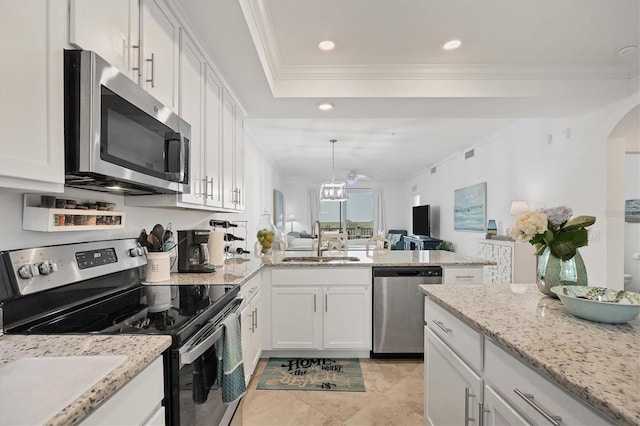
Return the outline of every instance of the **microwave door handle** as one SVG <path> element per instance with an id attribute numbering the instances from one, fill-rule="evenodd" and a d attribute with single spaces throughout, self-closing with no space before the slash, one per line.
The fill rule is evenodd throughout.
<path id="1" fill-rule="evenodd" d="M 183 365 L 187 365 L 192 363 L 202 355 L 218 341 L 223 338 L 224 328 L 221 324 L 220 326 L 216 328 L 214 332 L 194 347 L 190 347 L 186 345 L 179 350 L 180 358 L 180 363 Z"/>
<path id="2" fill-rule="evenodd" d="M 187 158 L 188 146 L 188 139 L 184 137 L 180 137 L 180 143 L 181 147 L 179 157 L 179 162 L 180 166 L 179 173 L 179 182 L 185 182 L 185 177 L 187 172 L 185 163 Z"/>

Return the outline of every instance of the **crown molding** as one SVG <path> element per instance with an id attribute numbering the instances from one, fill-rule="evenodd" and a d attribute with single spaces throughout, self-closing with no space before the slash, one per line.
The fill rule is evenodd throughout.
<path id="1" fill-rule="evenodd" d="M 283 63 L 279 48 L 268 1 L 260 0 L 239 0 L 248 27 L 273 95 L 277 97 L 322 97 L 326 96 L 349 97 L 435 97 L 439 96 L 472 97 L 479 93 L 485 97 L 492 88 L 496 90 L 495 96 L 543 96 L 555 94 L 558 90 L 570 92 L 587 89 L 589 93 L 612 90 L 617 91 L 638 73 L 638 64 L 574 65 L 549 64 L 543 65 L 503 64 L 498 65 L 478 64 L 449 65 L 445 64 L 370 64 L 337 66 L 331 65 L 308 66 Z M 349 88 L 355 80 L 360 88 Z M 588 86 L 603 86 L 590 90 Z M 450 89 L 441 90 L 443 85 Z M 562 85 L 569 86 L 563 90 Z"/>

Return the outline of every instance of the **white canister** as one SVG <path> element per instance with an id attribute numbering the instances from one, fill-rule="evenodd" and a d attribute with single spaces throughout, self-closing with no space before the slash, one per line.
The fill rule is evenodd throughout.
<path id="1" fill-rule="evenodd" d="M 208 244 L 209 264 L 217 266 L 223 266 L 225 259 L 225 236 L 226 232 L 218 229 L 213 229 L 209 235 Z"/>
<path id="2" fill-rule="evenodd" d="M 145 282 L 162 282 L 170 279 L 170 262 L 171 252 L 148 252 L 146 256 L 147 258 L 147 263 L 145 271 Z"/>

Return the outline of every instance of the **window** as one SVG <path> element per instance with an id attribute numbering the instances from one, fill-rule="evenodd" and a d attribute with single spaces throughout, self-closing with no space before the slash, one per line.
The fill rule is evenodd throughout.
<path id="1" fill-rule="evenodd" d="M 342 203 L 323 201 L 320 202 L 320 206 L 319 219 L 321 223 L 323 231 L 334 231 L 343 232 L 346 230 L 349 239 L 365 238 L 369 238 L 374 235 L 373 231 L 374 227 L 373 220 L 373 193 L 371 189 L 347 189 L 348 200 Z"/>

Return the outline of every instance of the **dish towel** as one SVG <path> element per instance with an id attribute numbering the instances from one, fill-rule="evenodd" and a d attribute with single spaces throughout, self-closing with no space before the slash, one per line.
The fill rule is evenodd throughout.
<path id="1" fill-rule="evenodd" d="M 236 313 L 232 313 L 221 323 L 225 329 L 223 341 L 223 354 L 222 367 L 223 371 L 222 378 L 222 398 L 224 403 L 230 403 L 243 396 L 246 392 L 246 387 L 244 373 L 243 358 L 241 344 L 241 331 L 239 318 Z"/>

